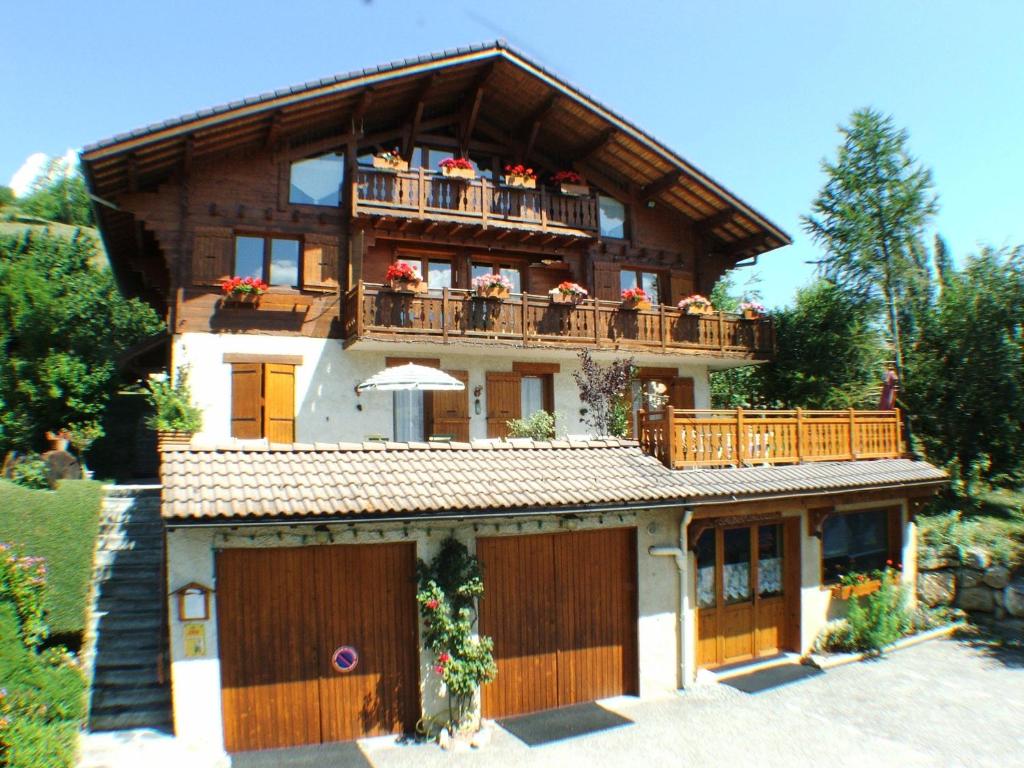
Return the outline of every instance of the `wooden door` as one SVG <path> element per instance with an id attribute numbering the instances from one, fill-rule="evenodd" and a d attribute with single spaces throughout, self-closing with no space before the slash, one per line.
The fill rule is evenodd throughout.
<path id="1" fill-rule="evenodd" d="M 477 539 L 477 553 L 483 568 L 485 591 L 480 603 L 480 632 L 494 639 L 498 678 L 483 688 L 483 712 L 487 717 L 501 717 L 553 708 L 637 691 L 636 586 L 636 542 L 634 529 L 604 529 L 595 531 Z"/>
<path id="2" fill-rule="evenodd" d="M 785 650 L 797 650 L 799 646 L 799 518 L 790 518 L 750 525 L 707 528 L 700 534 L 695 546 L 697 591 L 697 659 L 699 667 L 714 667 L 774 655 Z"/>
<path id="3" fill-rule="evenodd" d="M 429 393 L 430 434 L 450 434 L 455 441 L 468 442 L 470 438 L 469 431 L 469 401 L 468 372 L 449 370 L 445 372 L 467 385 L 463 391 L 435 391 Z"/>
<path id="4" fill-rule="evenodd" d="M 487 418 L 488 438 L 506 437 L 508 433 L 507 421 L 521 418 L 521 407 L 520 374 L 516 372 L 487 372 L 486 378 Z"/>
<path id="5" fill-rule="evenodd" d="M 320 743 L 320 703 L 316 654 L 311 638 L 315 637 L 317 613 L 314 592 L 310 587 L 313 571 L 307 550 L 301 548 L 229 549 L 217 553 L 217 610 L 225 749 L 230 752 Z"/>
<path id="6" fill-rule="evenodd" d="M 222 707 L 226 750 L 232 752 L 354 739 L 360 736 L 413 730 L 419 712 L 417 612 L 415 601 L 415 551 L 412 543 L 224 550 L 217 554 L 218 631 L 222 682 Z M 360 658 L 352 672 L 340 673 L 330 664 L 334 650 L 343 645 L 353 646 Z"/>

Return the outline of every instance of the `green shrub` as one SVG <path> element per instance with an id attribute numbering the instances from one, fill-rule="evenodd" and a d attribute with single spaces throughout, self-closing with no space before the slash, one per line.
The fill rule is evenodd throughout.
<path id="1" fill-rule="evenodd" d="M 540 441 L 552 440 L 555 436 L 555 416 L 541 409 L 524 419 L 514 419 L 507 422 L 509 438 L 529 438 Z"/>
<path id="2" fill-rule="evenodd" d="M 179 366 L 173 378 L 166 374 L 152 375 L 147 383 L 147 398 L 156 411 L 147 420 L 147 425 L 158 431 L 179 431 L 193 433 L 198 432 L 202 424 L 202 411 L 193 404 L 191 392 L 187 379 L 187 369 Z"/>
<path id="3" fill-rule="evenodd" d="M 829 623 L 819 636 L 815 644 L 818 649 L 826 651 L 858 651 L 877 652 L 910 632 L 914 625 L 912 612 L 908 608 L 908 589 L 900 585 L 897 577 L 890 569 L 880 574 L 881 588 L 862 599 L 852 595 L 849 601 L 847 615 L 844 620 Z"/>
<path id="4" fill-rule="evenodd" d="M 940 555 L 961 558 L 966 551 L 978 548 L 988 553 L 994 562 L 1012 568 L 1024 563 L 1024 521 L 1016 517 L 1001 518 L 986 516 L 966 517 L 959 511 L 956 510 L 918 518 L 919 541 L 923 551 L 931 550 Z"/>
<path id="5" fill-rule="evenodd" d="M 23 487 L 36 490 L 49 489 L 48 467 L 45 461 L 37 455 L 31 455 L 21 460 L 10 469 L 10 480 Z"/>
<path id="6" fill-rule="evenodd" d="M 44 621 L 44 590 L 46 571 L 45 558 L 27 556 L 20 553 L 18 549 L 9 544 L 0 542 L 0 602 L 8 603 L 13 609 L 21 639 L 26 646 L 33 647 L 46 638 L 48 630 Z"/>
<path id="7" fill-rule="evenodd" d="M 0 743 L 6 741 L 8 745 L 2 763 L 9 768 L 60 768 L 73 766 L 76 758 L 79 724 L 72 722 L 62 722 L 48 723 L 30 719 L 17 719 L 12 721 L 7 729 L 0 734 Z"/>

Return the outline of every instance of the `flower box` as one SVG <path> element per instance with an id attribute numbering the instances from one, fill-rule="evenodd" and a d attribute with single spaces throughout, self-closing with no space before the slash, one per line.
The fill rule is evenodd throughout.
<path id="1" fill-rule="evenodd" d="M 523 175 L 507 175 L 503 177 L 503 183 L 509 187 L 532 189 L 536 189 L 536 178 Z"/>
<path id="2" fill-rule="evenodd" d="M 758 310 L 750 309 L 744 309 L 743 312 L 743 318 L 747 320 L 757 320 L 761 318 L 762 314 Z"/>
<path id="3" fill-rule="evenodd" d="M 700 316 L 701 315 L 709 315 L 713 313 L 713 308 L 711 305 L 691 304 L 685 307 L 685 313 L 688 315 Z"/>
<path id="4" fill-rule="evenodd" d="M 645 298 L 629 298 L 623 300 L 622 303 L 621 308 L 628 311 L 649 310 L 653 307 L 651 301 Z"/>
<path id="5" fill-rule="evenodd" d="M 159 430 L 157 433 L 157 446 L 159 451 L 166 447 L 176 445 L 187 445 L 191 442 L 192 436 L 191 432 L 176 430 Z"/>
<path id="6" fill-rule="evenodd" d="M 559 186 L 561 194 L 569 196 L 580 197 L 590 195 L 590 186 L 585 184 L 567 183 L 562 182 Z"/>
<path id="7" fill-rule="evenodd" d="M 500 300 L 504 300 L 508 298 L 510 294 L 510 288 L 498 284 L 493 284 L 486 286 L 476 286 L 476 296 L 482 298 Z"/>
<path id="8" fill-rule="evenodd" d="M 396 278 L 389 281 L 389 287 L 392 292 L 413 294 L 426 293 L 428 290 L 428 284 L 421 279 L 408 279 Z"/>
<path id="9" fill-rule="evenodd" d="M 556 291 L 550 294 L 551 303 L 563 305 L 577 305 L 586 298 L 578 294 L 568 293 L 563 293 Z"/>
<path id="10" fill-rule="evenodd" d="M 374 170 L 375 169 L 393 172 L 404 172 L 409 170 L 409 162 L 400 158 L 374 156 L 372 160 Z"/>
<path id="11" fill-rule="evenodd" d="M 577 305 L 583 300 L 587 298 L 588 292 L 583 287 L 576 283 L 571 281 L 564 281 L 549 291 L 549 295 L 553 304 Z"/>
<path id="12" fill-rule="evenodd" d="M 260 304 L 261 294 L 251 293 L 231 293 L 224 296 L 223 302 L 225 306 L 256 307 Z"/>
<path id="13" fill-rule="evenodd" d="M 868 595 L 879 590 L 881 586 L 881 581 L 876 579 L 870 579 L 861 583 L 850 585 L 838 584 L 831 586 L 831 596 L 836 599 L 847 600 L 854 596 L 860 597 Z"/>
<path id="14" fill-rule="evenodd" d="M 462 180 L 473 180 L 476 176 L 476 171 L 471 168 L 445 167 L 440 168 L 444 177 Z"/>
<path id="15" fill-rule="evenodd" d="M 739 307 L 745 320 L 756 320 L 761 318 L 765 313 L 765 309 L 763 305 L 754 301 L 744 301 Z"/>

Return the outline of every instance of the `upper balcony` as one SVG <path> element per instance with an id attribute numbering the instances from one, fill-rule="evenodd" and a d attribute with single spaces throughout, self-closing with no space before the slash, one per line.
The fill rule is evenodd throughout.
<path id="1" fill-rule="evenodd" d="M 807 411 L 684 410 L 668 407 L 661 411 L 639 412 L 640 443 L 644 450 L 670 468 L 718 467 L 869 459 L 898 458 L 903 455 L 900 410 L 878 411 Z"/>
<path id="2" fill-rule="evenodd" d="M 773 328 L 770 318 L 747 320 L 737 315 L 719 312 L 707 315 L 687 315 L 676 308 L 659 305 L 649 310 L 625 310 L 618 301 L 586 300 L 574 305 L 552 303 L 550 297 L 516 293 L 502 302 L 478 297 L 470 291 L 447 288 L 423 294 L 396 293 L 385 286 L 360 282 L 344 296 L 343 317 L 345 343 L 366 339 L 455 343 L 467 341 L 537 347 L 604 348 L 679 354 L 700 354 L 739 359 L 768 359 L 773 351 Z"/>
<path id="3" fill-rule="evenodd" d="M 422 168 L 398 172 L 360 168 L 357 173 L 353 198 L 353 216 L 393 217 L 486 227 L 493 226 L 526 232 L 589 238 L 597 236 L 599 224 L 597 200 L 593 195 L 571 196 L 551 191 L 545 188 L 530 189 L 497 185 L 485 178 L 463 179 L 449 177 Z"/>

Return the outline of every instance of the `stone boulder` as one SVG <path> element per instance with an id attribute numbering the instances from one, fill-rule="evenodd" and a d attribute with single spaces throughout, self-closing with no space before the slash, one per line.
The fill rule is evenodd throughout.
<path id="1" fill-rule="evenodd" d="M 995 606 L 991 590 L 986 587 L 972 587 L 960 590 L 958 597 L 958 603 L 961 608 L 968 611 L 977 611 L 989 613 L 993 612 Z"/>
<path id="2" fill-rule="evenodd" d="M 1012 616 L 1018 618 L 1024 618 L 1024 580 L 1019 580 L 1007 586 L 1003 593 L 1005 609 Z"/>
<path id="3" fill-rule="evenodd" d="M 956 595 L 956 580 L 953 571 L 944 571 L 936 570 L 920 573 L 918 577 L 918 593 L 921 600 L 929 607 L 946 604 L 952 604 Z"/>
<path id="4" fill-rule="evenodd" d="M 1010 573 L 1009 569 L 1001 565 L 996 565 L 989 568 L 983 576 L 983 580 L 986 585 L 994 589 L 1003 589 L 1010 583 Z"/>
<path id="5" fill-rule="evenodd" d="M 920 552 L 918 556 L 918 567 L 919 571 L 930 571 L 943 569 L 955 566 L 957 563 L 955 559 L 950 553 L 929 549 L 925 549 Z"/>
<path id="6" fill-rule="evenodd" d="M 977 587 L 982 584 L 982 573 L 977 571 L 966 568 L 961 568 L 959 574 L 959 587 L 962 589 Z"/>
<path id="7" fill-rule="evenodd" d="M 990 555 L 987 551 L 977 548 L 973 548 L 962 551 L 961 555 L 961 562 L 966 567 L 978 570 L 985 570 L 991 563 Z"/>

